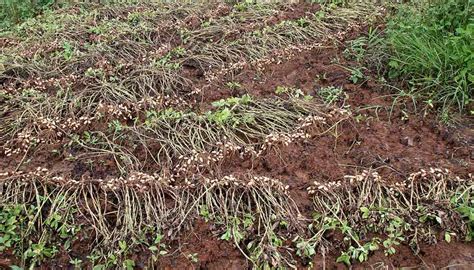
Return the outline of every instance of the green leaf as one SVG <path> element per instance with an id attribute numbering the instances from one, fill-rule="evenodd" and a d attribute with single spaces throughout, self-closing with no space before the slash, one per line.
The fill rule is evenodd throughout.
<path id="1" fill-rule="evenodd" d="M 123 267 L 128 270 L 133 270 L 135 265 L 135 262 L 133 260 L 129 259 L 125 260 L 123 263 Z"/>
<path id="2" fill-rule="evenodd" d="M 228 229 L 220 238 L 220 239 L 228 241 L 231 239 L 232 235 L 230 230 Z"/>
<path id="3" fill-rule="evenodd" d="M 444 237 L 446 242 L 449 243 L 451 242 L 451 234 L 449 232 L 445 232 L 445 233 Z"/>
<path id="4" fill-rule="evenodd" d="M 388 62 L 389 67 L 397 69 L 399 66 L 399 65 L 398 61 L 392 60 L 390 62 L 389 60 L 389 64 Z"/>
<path id="5" fill-rule="evenodd" d="M 250 95 L 246 94 L 244 95 L 239 99 L 241 99 L 241 103 L 243 104 L 247 104 L 252 101 L 252 99 Z"/>
<path id="6" fill-rule="evenodd" d="M 219 111 L 216 112 L 211 115 L 211 119 L 218 123 L 219 124 L 223 124 L 225 123 L 231 118 L 232 114 L 232 113 L 229 108 L 224 108 L 223 110 Z"/>
<path id="7" fill-rule="evenodd" d="M 127 245 L 125 241 L 119 241 L 119 247 L 121 251 L 125 251 L 127 249 Z"/>
<path id="8" fill-rule="evenodd" d="M 386 255 L 392 255 L 396 253 L 396 251 L 394 247 L 390 247 L 391 248 L 388 248 L 386 253 L 388 254 Z"/>
<path id="9" fill-rule="evenodd" d="M 362 213 L 362 217 L 363 219 L 367 219 L 368 218 L 370 214 L 370 210 L 366 207 L 361 207 L 360 210 Z"/>
<path id="10" fill-rule="evenodd" d="M 349 266 L 350 264 L 351 266 L 350 260 L 350 256 L 346 253 L 345 252 L 343 253 L 337 258 L 336 262 L 338 263 L 342 262 Z"/>
<path id="11" fill-rule="evenodd" d="M 233 231 L 233 236 L 236 242 L 239 243 L 240 243 L 240 242 L 244 237 L 242 233 L 236 228 L 234 228 Z"/>
<path id="12" fill-rule="evenodd" d="M 379 247 L 378 246 L 376 243 L 371 243 L 369 246 L 369 250 L 372 251 L 378 250 Z"/>
<path id="13" fill-rule="evenodd" d="M 163 238 L 163 235 L 161 234 L 157 234 L 155 238 L 154 243 L 156 244 L 160 243 Z"/>
<path id="14" fill-rule="evenodd" d="M 474 83 L 474 74 L 469 74 L 468 77 L 469 82 L 470 80 L 470 83 Z"/>
<path id="15" fill-rule="evenodd" d="M 217 100 L 219 101 L 215 101 L 211 103 L 213 107 L 222 107 L 227 105 L 225 104 L 227 104 L 225 100 Z"/>
<path id="16" fill-rule="evenodd" d="M 288 88 L 281 86 L 277 86 L 275 92 L 277 94 L 282 94 L 288 92 Z"/>

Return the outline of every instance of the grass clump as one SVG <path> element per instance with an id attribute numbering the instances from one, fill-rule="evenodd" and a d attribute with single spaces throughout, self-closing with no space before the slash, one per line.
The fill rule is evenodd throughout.
<path id="1" fill-rule="evenodd" d="M 27 0 L 3 0 L 0 4 L 0 30 L 5 29 L 19 23 L 40 13 L 44 10 L 52 6 L 56 1 L 54 0 L 41 0 L 37 1 Z"/>
<path id="2" fill-rule="evenodd" d="M 388 26 L 387 33 L 387 41 L 390 48 L 389 74 L 391 78 L 399 77 L 405 80 L 415 96 L 424 100 L 430 106 L 438 106 L 445 110 L 452 108 L 456 108 L 460 111 L 464 110 L 468 104 L 472 102 L 474 77 L 474 56 L 472 43 L 474 32 L 474 9 L 472 1 L 456 0 L 438 0 L 429 2 L 425 1 L 412 5 L 403 6 Z"/>

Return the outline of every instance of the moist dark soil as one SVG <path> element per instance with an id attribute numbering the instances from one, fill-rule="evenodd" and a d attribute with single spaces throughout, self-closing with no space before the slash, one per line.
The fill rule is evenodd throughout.
<path id="1" fill-rule="evenodd" d="M 290 194 L 304 216 L 311 217 L 312 201 L 305 189 L 316 180 L 321 182 L 340 180 L 346 175 L 368 168 L 377 168 L 379 173 L 387 180 L 399 181 L 415 171 L 432 167 L 446 168 L 462 178 L 474 172 L 474 120 L 467 118 L 453 126 L 441 125 L 435 111 L 416 110 L 409 101 L 399 100 L 395 101 L 387 87 L 380 83 L 376 74 L 369 71 L 365 72 L 366 81 L 355 84 L 349 80 L 350 73 L 345 67 L 357 65 L 345 60 L 342 52 L 345 48 L 339 44 L 297 53 L 289 60 L 265 65 L 263 69 L 246 66 L 242 71 L 230 78 L 225 77 L 205 89 L 199 108 L 206 108 L 212 101 L 247 93 L 257 97 L 269 97 L 275 95 L 276 86 L 286 86 L 299 88 L 305 93 L 318 98 L 318 91 L 325 86 L 342 87 L 347 96 L 342 103 L 350 107 L 355 117 L 339 125 L 337 133 L 314 137 L 301 142 L 279 147 L 256 159 L 243 160 L 238 157 L 227 158 L 222 166 L 222 174 L 237 174 L 251 171 L 256 174 L 278 178 L 290 187 Z M 215 228 L 199 219 L 191 228 L 185 231 L 179 239 L 171 243 L 170 253 L 160 259 L 157 265 L 159 269 L 248 269 L 252 267 L 239 250 L 229 242 L 220 240 Z M 466 269 L 474 269 L 474 245 L 461 242 L 448 243 L 441 241 L 435 244 L 421 246 L 421 250 L 416 256 L 409 246 L 399 246 L 395 255 L 387 257 L 380 251 L 375 252 L 366 263 L 353 265 L 355 269 L 377 268 L 382 267 L 391 269 L 400 267 Z M 104 157 L 100 166 L 93 167 L 81 161 L 73 162 L 64 159 L 64 155 L 55 155 L 50 152 L 64 142 L 46 146 L 25 157 L 11 158 L 0 154 L 0 169 L 7 171 L 14 170 L 21 161 L 31 159 L 25 169 L 41 166 L 58 173 L 78 179 L 89 176 L 99 178 L 115 176 L 117 172 L 114 161 Z M 334 263 L 341 252 L 335 249 L 314 258 L 313 269 L 345 269 L 345 265 Z M 303 6 L 283 12 L 279 17 L 271 18 L 268 23 L 275 23 L 284 19 L 301 17 L 309 8 Z M 42 269 L 67 268 L 69 257 L 65 256 L 40 268 Z M 137 268 L 145 267 L 147 252 L 134 256 Z M 0 256 L 0 268 L 14 262 L 9 259 L 12 255 L 4 254 Z M 196 84 L 205 84 L 205 80 L 195 72 L 189 72 Z M 224 84 L 229 81 L 237 82 L 243 87 L 232 90 Z M 79 243 L 73 246 L 73 251 L 79 253 L 87 243 Z M 190 27 L 198 23 L 189 18 Z M 352 35 L 356 36 L 364 34 L 362 30 Z M 224 14 L 228 11 L 215 9 Z M 298 265 L 302 268 L 308 265 Z"/>

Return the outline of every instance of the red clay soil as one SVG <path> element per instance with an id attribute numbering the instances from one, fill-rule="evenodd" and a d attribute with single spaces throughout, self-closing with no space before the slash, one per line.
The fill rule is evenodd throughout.
<path id="1" fill-rule="evenodd" d="M 411 113 L 408 120 L 401 120 L 400 106 L 395 106 L 391 119 L 388 114 L 392 102 L 383 88 L 372 79 L 361 85 L 354 85 L 348 81 L 349 74 L 342 66 L 348 63 L 334 64 L 330 61 L 340 54 L 337 49 L 323 50 L 316 49 L 300 55 L 289 61 L 269 66 L 259 75 L 259 81 L 254 80 L 256 71 L 251 69 L 245 70 L 234 80 L 242 84 L 242 89 L 251 89 L 250 94 L 262 97 L 273 95 L 276 86 L 285 85 L 299 87 L 306 93 L 315 95 L 320 87 L 327 85 L 341 86 L 349 96 L 346 102 L 355 111 L 362 106 L 380 106 L 378 117 L 374 109 L 363 110 L 365 121 L 349 121 L 340 125 L 338 138 L 329 135 L 281 147 L 256 160 L 227 159 L 222 173 L 240 173 L 252 170 L 256 174 L 270 176 L 280 179 L 290 186 L 290 193 L 304 215 L 310 216 L 312 209 L 311 199 L 307 194 L 306 189 L 314 180 L 323 181 L 333 181 L 353 172 L 358 168 L 380 168 L 379 172 L 388 179 L 399 180 L 417 169 L 433 167 L 448 168 L 461 177 L 473 172 L 474 136 L 472 121 L 456 128 L 442 127 L 432 114 L 427 117 Z M 177 242 L 172 243 L 171 254 L 160 259 L 158 266 L 163 269 L 247 269 L 251 266 L 237 248 L 213 234 L 209 224 L 200 221 Z M 382 252 L 377 252 L 364 264 L 354 265 L 355 269 L 384 265 L 390 267 L 442 267 L 450 265 L 471 263 L 474 268 L 474 248 L 472 244 L 441 242 L 435 245 L 423 246 L 420 254 L 416 255 L 406 246 L 399 247 L 396 254 L 386 258 Z M 64 165 L 64 171 L 71 170 L 71 175 L 89 173 L 97 177 L 103 177 L 114 168 L 113 162 L 106 161 L 101 171 L 89 172 L 83 163 L 74 164 L 73 169 L 62 160 L 57 160 L 56 167 Z M 328 269 L 344 269 L 343 264 L 334 264 L 339 252 L 334 249 L 324 258 L 319 255 L 314 260 L 314 269 L 319 269 L 324 266 Z M 223 88 L 213 90 L 220 95 L 207 96 L 206 102 L 234 95 L 229 89 Z M 44 156 L 35 161 L 35 165 L 51 164 L 51 156 Z M 13 163 L 5 157 L 0 157 L 1 168 L 10 167 Z M 326 73 L 324 81 L 315 81 L 316 76 Z M 192 262 L 191 257 L 196 253 L 197 262 Z M 136 260 L 138 268 L 141 260 Z M 58 262 L 57 267 L 65 264 Z"/>
<path id="2" fill-rule="evenodd" d="M 474 171 L 474 131 L 472 118 L 455 127 L 448 127 L 441 125 L 432 111 L 427 117 L 409 110 L 409 120 L 402 120 L 401 104 L 394 104 L 387 91 L 371 77 L 365 83 L 358 85 L 353 84 L 348 80 L 350 73 L 342 67 L 352 64 L 343 61 L 335 65 L 331 60 L 342 56 L 339 50 L 317 49 L 302 54 L 289 61 L 268 66 L 262 74 L 252 69 L 245 70 L 233 80 L 243 85 L 242 89 L 252 89 L 249 94 L 262 97 L 274 95 L 276 86 L 294 86 L 301 89 L 308 94 L 315 95 L 320 87 L 329 85 L 342 87 L 348 95 L 346 102 L 356 114 L 362 115 L 363 121 L 351 121 L 343 123 L 338 130 L 339 136 L 336 140 L 331 134 L 288 146 L 282 146 L 256 160 L 227 159 L 222 173 L 242 173 L 248 171 L 280 179 L 290 186 L 290 194 L 306 217 L 311 215 L 312 207 L 311 199 L 307 194 L 306 189 L 314 180 L 323 181 L 332 181 L 341 179 L 346 175 L 365 168 L 375 168 L 385 179 L 396 181 L 404 179 L 411 173 L 420 169 L 427 169 L 431 167 L 446 168 L 463 178 Z M 381 251 L 375 252 L 368 262 L 353 265 L 355 269 L 372 268 L 383 266 L 390 267 L 440 268 L 447 266 L 455 267 L 449 269 L 472 269 L 474 265 L 474 245 L 460 242 L 448 244 L 441 241 L 435 245 L 422 245 L 420 253 L 416 256 L 408 246 L 400 246 L 394 256 L 386 257 Z M 245 269 L 243 256 L 235 258 L 235 248 L 227 245 L 228 250 L 222 253 L 222 245 L 217 244 L 214 248 L 206 249 L 205 253 L 216 253 L 211 262 L 221 262 L 224 253 L 226 263 L 218 265 L 227 269 Z M 314 269 L 346 269 L 344 265 L 334 263 L 341 251 L 333 250 L 324 258 L 318 255 L 314 261 Z M 207 102 L 246 92 L 235 93 L 225 87 L 221 87 L 211 93 L 204 95 Z M 203 260 L 193 265 L 193 268 L 213 269 L 209 256 L 202 255 Z M 196 245 L 200 247 L 209 241 L 202 239 L 197 242 L 188 244 L 189 249 L 184 248 L 180 251 L 185 254 L 197 249 L 190 248 Z M 317 76 L 324 74 L 326 79 L 317 81 Z M 389 113 L 393 104 L 393 111 Z"/>
<path id="3" fill-rule="evenodd" d="M 399 180 L 417 169 L 433 167 L 448 168 L 461 177 L 473 172 L 474 136 L 472 121 L 456 128 L 442 127 L 432 114 L 427 117 L 411 113 L 408 120 L 401 120 L 400 106 L 395 106 L 391 119 L 388 112 L 392 103 L 383 88 L 371 79 L 360 86 L 349 83 L 347 71 L 338 64 L 331 63 L 331 59 L 339 55 L 339 50 L 310 50 L 287 62 L 268 66 L 259 77 L 259 81 L 254 80 L 255 70 L 245 70 L 234 80 L 242 84 L 242 89 L 251 89 L 250 94 L 263 97 L 273 95 L 276 86 L 283 85 L 299 87 L 308 94 L 316 94 L 319 87 L 326 85 L 342 86 L 348 96 L 347 102 L 355 112 L 361 106 L 380 106 L 378 117 L 374 109 L 363 110 L 365 121 L 349 121 L 340 125 L 338 138 L 329 135 L 281 147 L 256 160 L 227 159 L 222 173 L 240 173 L 252 170 L 256 174 L 270 176 L 280 179 L 290 186 L 290 193 L 304 215 L 310 216 L 312 209 L 311 199 L 307 194 L 306 189 L 314 180 L 323 181 L 332 181 L 341 179 L 344 175 L 354 173 L 357 168 L 379 168 L 379 172 L 388 179 Z M 236 247 L 213 234 L 209 224 L 200 221 L 177 242 L 172 243 L 171 254 L 160 259 L 158 266 L 162 269 L 246 269 L 252 267 Z M 474 268 L 474 248 L 473 244 L 441 242 L 435 245 L 422 246 L 421 253 L 415 256 L 408 246 L 397 247 L 397 254 L 386 258 L 382 252 L 375 252 L 365 264 L 354 264 L 355 268 L 369 268 L 384 265 L 390 267 L 430 267 L 438 268 L 451 265 L 471 263 Z M 89 172 L 84 163 L 75 163 L 72 168 L 63 160 L 51 159 L 51 155 L 35 160 L 34 165 L 45 165 L 57 160 L 56 167 L 64 165 L 63 170 L 80 175 L 90 173 L 97 177 L 104 177 L 114 167 L 113 162 L 105 160 L 101 171 Z M 328 269 L 345 269 L 344 265 L 334 263 L 340 252 L 333 249 L 324 259 L 320 254 L 314 260 L 314 269 L 320 269 L 324 266 Z M 236 94 L 223 87 L 215 90 L 220 95 L 213 95 L 207 102 Z M 1 168 L 8 168 L 14 163 L 2 155 L 0 162 Z M 315 81 L 316 76 L 326 73 L 324 81 Z M 48 265 L 65 266 L 62 261 Z M 191 257 L 196 253 L 197 262 L 192 262 Z M 142 265 L 139 258 L 136 266 Z"/>
<path id="4" fill-rule="evenodd" d="M 377 82 L 374 74 L 365 74 L 369 79 L 361 84 L 352 84 L 349 80 L 350 74 L 344 67 L 353 64 L 344 60 L 340 48 L 312 49 L 301 53 L 292 59 L 278 64 L 271 64 L 261 71 L 248 67 L 231 80 L 241 84 L 252 96 L 263 97 L 273 96 L 276 86 L 290 86 L 302 89 L 305 93 L 316 96 L 319 88 L 326 86 L 341 86 L 348 95 L 345 104 L 350 106 L 355 116 L 360 115 L 359 122 L 352 120 L 342 123 L 338 129 L 338 138 L 328 135 L 281 147 L 255 160 L 242 160 L 237 157 L 227 159 L 223 165 L 223 173 L 240 173 L 252 170 L 253 173 L 278 178 L 290 186 L 290 194 L 304 215 L 309 217 L 312 213 L 312 201 L 305 189 L 315 180 L 322 182 L 341 179 L 346 175 L 365 168 L 377 168 L 383 177 L 394 181 L 403 179 L 411 172 L 432 167 L 447 168 L 461 177 L 474 172 L 474 119 L 468 119 L 456 127 L 446 127 L 441 125 L 433 112 L 425 116 L 409 110 L 408 120 L 402 120 L 402 105 L 396 103 L 390 115 L 393 102 L 385 88 Z M 161 258 L 157 266 L 161 269 L 248 269 L 252 267 L 238 249 L 228 242 L 219 239 L 211 225 L 199 220 L 191 230 L 186 231 L 178 241 L 171 243 L 170 254 Z M 452 265 L 454 269 L 474 269 L 474 245 L 458 242 L 449 244 L 441 241 L 435 245 L 422 245 L 420 254 L 416 255 L 406 246 L 399 246 L 395 255 L 387 257 L 380 251 L 375 252 L 366 263 L 353 265 L 355 269 L 385 267 L 441 268 Z M 36 157 L 29 166 L 44 166 L 54 163 L 57 170 L 70 173 L 78 177 L 89 173 L 95 177 L 105 177 L 115 170 L 113 161 L 105 160 L 101 168 L 91 172 L 82 162 L 74 164 L 47 154 L 50 149 L 40 149 Z M 208 104 L 214 100 L 246 93 L 246 90 L 231 90 L 225 86 L 225 81 L 230 78 L 225 79 L 203 93 L 203 102 Z M 346 269 L 344 265 L 334 263 L 341 251 L 331 249 L 325 257 L 318 255 L 313 261 L 314 269 Z M 0 168 L 11 169 L 19 161 L 0 155 Z M 135 261 L 138 268 L 145 266 L 138 256 Z M 50 264 L 45 269 L 62 264 Z M 0 266 L 6 261 L 0 258 Z M 197 259 L 194 263 L 193 256 Z"/>

